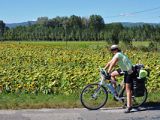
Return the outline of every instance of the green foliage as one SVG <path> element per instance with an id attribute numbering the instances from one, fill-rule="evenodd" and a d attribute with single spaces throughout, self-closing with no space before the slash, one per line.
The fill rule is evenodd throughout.
<path id="1" fill-rule="evenodd" d="M 58 17 L 60 16 L 50 19 L 47 18 L 49 17 L 39 17 L 36 22 L 37 23 L 32 25 L 26 26 L 19 26 L 15 28 L 10 28 L 12 29 L 5 28 L 5 24 L 1 20 L 0 23 L 0 34 L 2 39 L 3 37 L 3 40 L 12 40 L 21 41 L 25 40 L 29 41 L 33 40 L 34 41 L 38 41 L 43 40 L 48 41 L 100 41 L 104 40 L 108 42 L 108 43 L 117 44 L 120 42 L 122 42 L 126 44 L 131 44 L 133 40 L 134 41 L 150 41 L 159 43 L 160 41 L 160 27 L 158 26 L 154 26 L 147 24 L 142 25 L 144 26 L 130 27 L 125 27 L 120 23 L 115 23 L 105 24 L 103 18 L 99 15 L 92 15 L 88 18 L 73 15 L 69 17 Z"/>
<path id="2" fill-rule="evenodd" d="M 5 28 L 5 24 L 1 19 L 0 22 L 0 40 L 2 39 L 4 32 Z"/>
<path id="3" fill-rule="evenodd" d="M 98 32 L 103 29 L 105 24 L 103 18 L 99 15 L 91 15 L 89 19 L 89 23 L 90 29 L 96 32 Z"/>
<path id="4" fill-rule="evenodd" d="M 36 94 L 16 94 L 12 93 L 8 94 L 2 93 L 4 94 L 0 94 L 0 109 L 32 109 L 49 108 L 70 108 L 81 107 L 81 103 L 79 101 L 79 95 L 75 94 L 72 94 L 68 96 L 64 95 L 58 95 L 50 94 L 52 95 Z"/>
<path id="5" fill-rule="evenodd" d="M 158 51 L 159 46 L 160 44 L 158 42 L 154 41 L 152 41 L 151 43 L 150 41 L 148 48 L 150 49 L 148 50 L 155 51 L 153 50 Z"/>
<path id="6" fill-rule="evenodd" d="M 67 94 L 80 92 L 80 91 L 85 85 L 90 83 L 97 82 L 99 77 L 99 73 L 98 66 L 104 66 L 112 57 L 109 51 L 106 50 L 106 43 L 86 43 L 74 42 L 68 43 L 68 46 L 66 50 L 65 43 L 42 43 L 38 42 L 38 43 L 21 42 L 17 43 L 3 42 L 0 45 L 0 91 L 6 93 L 31 93 L 38 94 L 36 93 L 51 94 Z M 159 72 L 160 68 L 159 53 L 155 52 L 143 52 L 135 50 L 127 50 L 123 52 L 125 52 L 133 62 L 134 64 L 138 63 L 142 63 L 147 67 L 151 69 L 151 75 L 148 81 L 148 85 L 149 91 L 153 91 L 157 90 L 158 91 L 160 87 L 160 74 Z"/>

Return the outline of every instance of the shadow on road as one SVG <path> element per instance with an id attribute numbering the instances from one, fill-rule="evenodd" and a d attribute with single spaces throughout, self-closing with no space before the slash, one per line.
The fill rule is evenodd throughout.
<path id="1" fill-rule="evenodd" d="M 160 110 L 160 102 L 147 102 L 142 106 L 145 108 L 147 109 L 145 110 Z"/>
<path id="2" fill-rule="evenodd" d="M 160 110 L 160 102 L 146 102 L 142 107 L 134 109 L 132 112 L 144 111 L 151 110 Z"/>
<path id="3" fill-rule="evenodd" d="M 138 108 L 133 108 L 131 111 L 131 113 L 134 112 L 146 111 L 150 110 L 148 111 L 156 110 L 160 110 L 160 102 L 146 102 L 144 105 Z M 105 108 L 101 110 L 120 110 L 124 109 L 120 107 L 118 108 Z"/>

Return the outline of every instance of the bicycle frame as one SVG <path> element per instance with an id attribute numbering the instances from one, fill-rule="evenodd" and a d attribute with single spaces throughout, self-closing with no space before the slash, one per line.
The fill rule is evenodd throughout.
<path id="1" fill-rule="evenodd" d="M 116 90 L 112 85 L 113 88 L 112 89 L 109 87 L 111 83 L 111 86 L 113 83 L 113 81 L 111 79 L 106 79 L 106 75 L 107 75 L 105 70 L 103 68 L 99 67 L 100 71 L 100 77 L 101 75 L 99 85 L 104 87 L 107 88 L 108 92 L 114 96 L 112 97 L 117 97 L 117 96 L 115 96 L 114 92 L 116 92 L 118 93 L 118 96 L 120 98 L 115 98 L 118 99 L 120 102 L 123 98 L 124 100 L 124 97 L 121 97 L 122 92 L 125 90 L 124 79 L 121 84 L 119 84 L 122 88 L 121 87 L 120 92 L 118 92 Z M 114 83 L 115 82 L 117 81 L 114 81 Z"/>

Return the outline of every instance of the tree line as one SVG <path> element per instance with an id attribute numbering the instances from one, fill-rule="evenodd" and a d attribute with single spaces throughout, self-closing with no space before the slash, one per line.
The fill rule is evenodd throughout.
<path id="1" fill-rule="evenodd" d="M 40 40 L 47 41 L 105 41 L 118 44 L 121 41 L 125 43 L 130 43 L 133 41 L 147 41 L 145 40 L 159 42 L 160 40 L 160 26 L 155 26 L 147 24 L 141 25 L 143 26 L 129 27 L 125 27 L 120 23 L 115 23 L 105 24 L 104 19 L 99 15 L 91 15 L 89 18 L 76 16 L 77 15 L 73 15 L 69 17 L 57 17 L 50 19 L 47 17 L 39 17 L 36 22 L 35 24 L 30 24 L 30 22 L 28 26 L 19 26 L 14 28 L 10 28 L 6 27 L 4 22 L 0 19 L 0 40 L 3 41 L 42 41 Z"/>

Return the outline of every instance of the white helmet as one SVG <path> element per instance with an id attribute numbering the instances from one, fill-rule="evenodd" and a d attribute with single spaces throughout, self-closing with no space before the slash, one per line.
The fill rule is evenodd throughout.
<path id="1" fill-rule="evenodd" d="M 119 49 L 118 45 L 112 45 L 110 49 L 113 50 L 118 49 L 119 51 Z"/>

